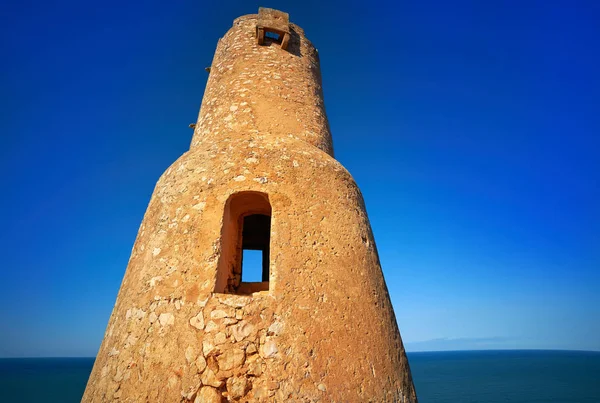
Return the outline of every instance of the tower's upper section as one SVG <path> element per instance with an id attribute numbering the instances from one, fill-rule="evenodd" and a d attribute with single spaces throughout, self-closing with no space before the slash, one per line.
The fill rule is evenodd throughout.
<path id="1" fill-rule="evenodd" d="M 191 148 L 205 141 L 225 141 L 234 136 L 293 136 L 313 145 L 333 156 L 332 141 L 324 105 L 318 53 L 299 27 L 289 22 L 288 14 L 276 10 L 260 8 L 258 15 L 248 15 L 237 18 L 232 27 L 219 41 L 211 67 L 199 116 L 192 141 Z"/>

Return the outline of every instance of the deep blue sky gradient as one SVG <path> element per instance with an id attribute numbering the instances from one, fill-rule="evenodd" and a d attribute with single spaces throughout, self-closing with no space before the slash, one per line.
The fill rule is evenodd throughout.
<path id="1" fill-rule="evenodd" d="M 188 147 L 193 132 L 186 126 L 196 119 L 216 43 L 237 16 L 256 12 L 259 5 L 285 9 L 320 51 L 327 110 L 334 138 L 336 157 L 354 175 L 365 197 L 385 275 L 407 350 L 498 348 L 552 348 L 600 350 L 600 53 L 600 3 L 593 1 L 423 1 L 355 2 L 295 1 L 261 4 L 248 1 L 113 1 L 36 1 L 9 2 L 0 11 L 0 182 L 3 225 L 0 234 L 0 356 L 95 356 L 126 267 L 133 242 L 156 180 Z"/>

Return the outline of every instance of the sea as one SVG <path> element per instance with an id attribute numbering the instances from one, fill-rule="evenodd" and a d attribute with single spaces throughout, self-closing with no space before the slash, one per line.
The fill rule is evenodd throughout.
<path id="1" fill-rule="evenodd" d="M 495 351 L 415 352 L 408 354 L 419 403 L 600 403 L 600 352 L 523 350 L 515 351 Z M 93 364 L 94 358 L 0 358 L 0 403 L 25 402 L 67 403 L 80 401 Z"/>

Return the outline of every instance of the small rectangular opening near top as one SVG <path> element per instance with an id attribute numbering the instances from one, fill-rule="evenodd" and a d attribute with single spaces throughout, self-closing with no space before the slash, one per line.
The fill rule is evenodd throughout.
<path id="1" fill-rule="evenodd" d="M 290 37 L 290 33 L 289 14 L 273 9 L 260 7 L 257 21 L 256 30 L 257 41 L 259 45 L 267 45 L 272 43 L 276 43 L 280 44 L 281 48 L 285 50 L 287 48 Z"/>

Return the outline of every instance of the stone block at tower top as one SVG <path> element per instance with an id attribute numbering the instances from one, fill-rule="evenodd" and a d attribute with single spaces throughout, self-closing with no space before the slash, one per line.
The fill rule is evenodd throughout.
<path id="1" fill-rule="evenodd" d="M 276 42 L 280 43 L 282 49 L 286 49 L 290 37 L 289 20 L 289 14 L 275 9 L 259 7 L 257 26 L 257 40 L 259 45 L 264 45 L 265 35 Z"/>
<path id="2" fill-rule="evenodd" d="M 284 32 L 289 34 L 289 14 L 275 9 L 259 7 L 258 19 L 257 26 L 259 28 L 271 29 Z"/>

